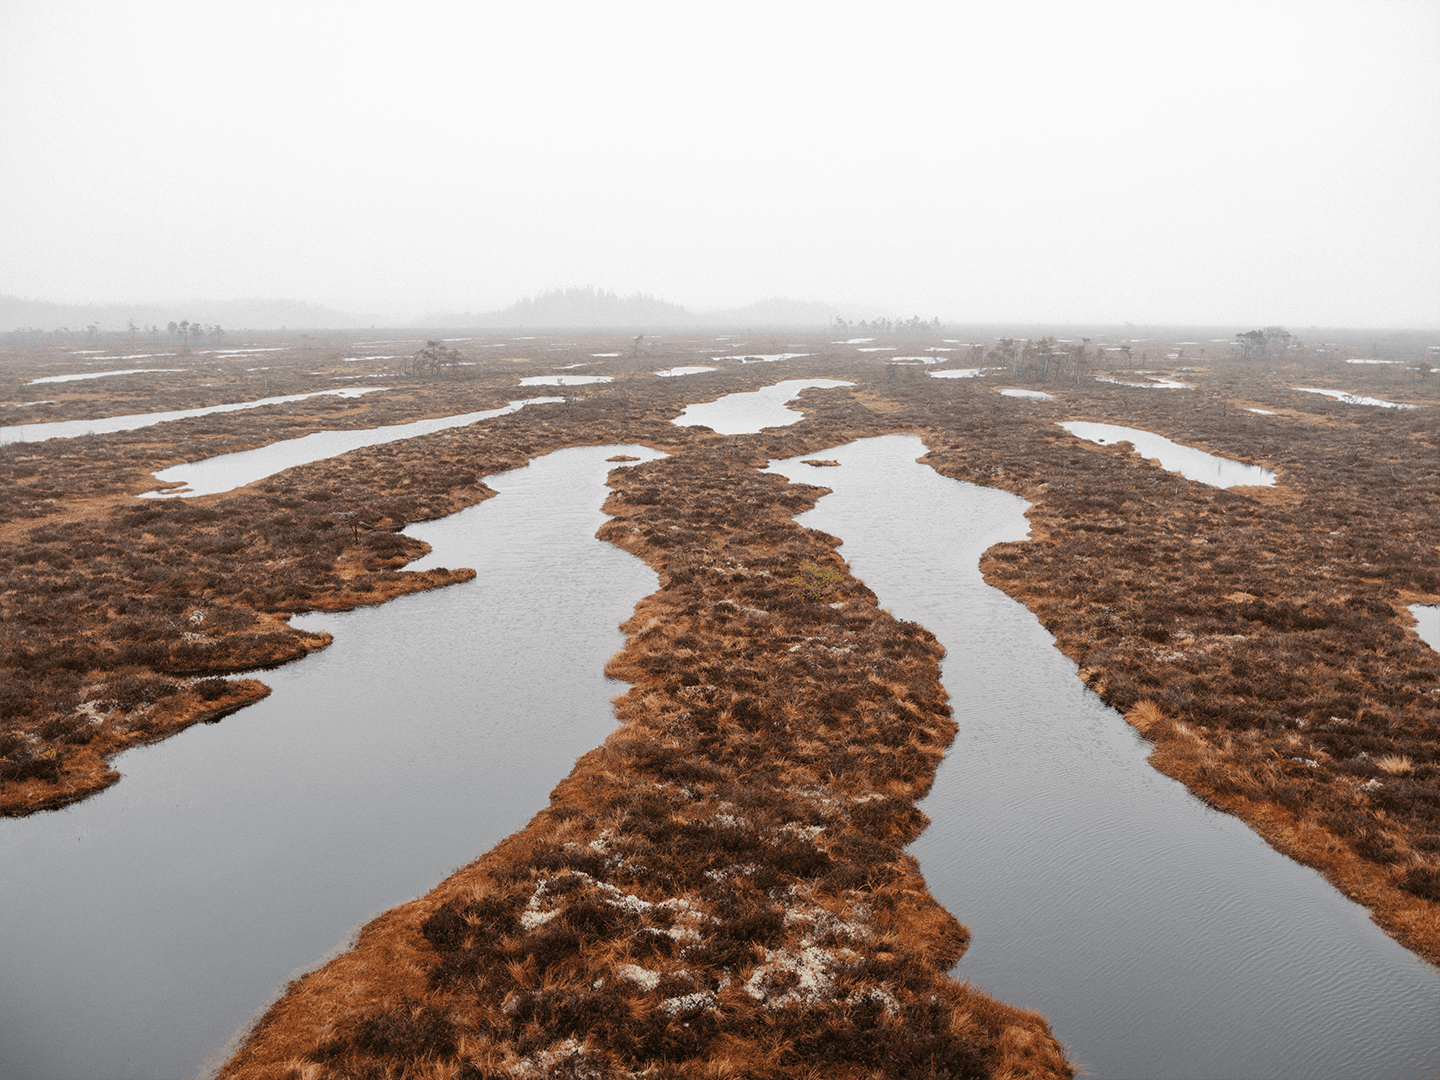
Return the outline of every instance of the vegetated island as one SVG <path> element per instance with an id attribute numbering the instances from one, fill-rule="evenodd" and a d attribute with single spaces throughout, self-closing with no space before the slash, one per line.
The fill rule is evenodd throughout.
<path id="1" fill-rule="evenodd" d="M 407 378 L 389 393 L 208 417 L 130 433 L 0 448 L 9 501 L 4 509 L 5 812 L 59 805 L 104 786 L 103 755 L 265 692 L 215 675 L 283 660 L 323 644 L 283 625 L 285 612 L 350 607 L 458 579 L 459 572 L 400 571 L 424 546 L 388 529 L 453 511 L 490 495 L 480 478 L 561 446 L 633 440 L 671 451 L 672 458 L 616 473 L 606 536 L 652 562 L 663 588 L 642 604 L 612 670 L 635 686 L 617 705 L 623 727 L 579 765 L 532 824 L 426 896 L 371 923 L 352 952 L 294 985 L 252 1034 L 224 1075 L 336 1074 L 415 1059 L 467 1069 L 666 1066 L 694 1076 L 700 1059 L 729 1061 L 744 1075 L 791 1075 L 818 1060 L 838 1072 L 1065 1075 L 1069 1067 L 1039 1018 L 980 998 L 942 975 L 964 947 L 964 931 L 932 901 L 901 849 L 924 824 L 915 807 L 951 734 L 929 634 L 889 620 L 821 538 L 788 520 L 819 493 L 755 473 L 756 464 L 899 430 L 922 435 L 941 473 L 1017 491 L 1031 501 L 1032 540 L 991 549 L 986 578 L 1030 605 L 1096 690 L 1157 744 L 1152 761 L 1366 903 L 1386 930 L 1434 963 L 1439 957 L 1436 872 L 1440 842 L 1437 659 L 1409 630 L 1406 603 L 1436 602 L 1437 427 L 1423 410 L 1371 410 L 1292 391 L 1298 377 L 1435 404 L 1435 382 L 1383 367 L 1359 372 L 1311 349 L 1259 363 L 1202 353 L 1184 391 L 1095 382 L 1095 356 L 990 348 L 1007 381 L 1048 388 L 1055 402 L 1001 397 L 979 379 L 943 380 L 821 341 L 784 365 L 784 376 L 844 376 L 857 386 L 805 393 L 801 424 L 731 439 L 668 424 L 685 402 L 775 382 L 777 366 L 727 362 L 698 389 L 648 372 L 695 355 L 652 340 L 650 354 L 606 360 L 614 384 L 585 386 L 584 399 L 306 465 L 229 495 L 136 503 L 148 474 L 167 465 L 326 427 L 362 426 L 502 404 L 534 358 L 477 359 L 451 379 Z M 1279 471 L 1277 488 L 1224 492 L 1174 476 L 1119 448 L 1084 443 L 1055 425 L 1070 418 L 1126 423 Z M 191 406 L 253 384 L 201 388 L 183 374 L 110 379 L 146 409 Z M 314 345 L 269 368 L 267 392 L 314 388 Z M 5 392 L 34 398 L 24 379 L 74 360 L 44 351 L 12 357 Z M 59 420 L 102 407 L 80 382 L 31 410 Z M 791 337 L 744 352 L 799 351 Z M 791 1027 L 775 1003 L 811 1015 Z M 580 357 L 612 340 L 573 345 Z"/>

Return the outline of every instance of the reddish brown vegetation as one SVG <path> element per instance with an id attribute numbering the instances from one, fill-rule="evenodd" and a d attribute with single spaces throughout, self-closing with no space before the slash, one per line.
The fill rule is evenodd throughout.
<path id="1" fill-rule="evenodd" d="M 698 450 L 615 474 L 605 537 L 647 559 L 662 574 L 662 589 L 639 606 L 609 673 L 634 685 L 616 704 L 622 728 L 582 760 L 529 827 L 428 894 L 371 924 L 350 953 L 292 986 L 221 1074 L 226 1077 L 397 1075 L 481 1077 L 519 1075 L 789 1077 L 1070 1076 L 1063 1054 L 1041 1017 L 994 1002 L 944 974 L 965 949 L 968 933 L 928 895 L 913 858 L 902 851 L 927 823 L 913 803 L 925 793 L 955 728 L 938 681 L 939 648 L 925 629 L 892 620 L 845 570 L 825 535 L 800 530 L 789 517 L 820 493 L 762 475 L 727 452 Z M 791 581 L 803 564 L 832 570 L 823 596 Z"/>
<path id="2" fill-rule="evenodd" d="M 1289 388 L 1315 384 L 1440 405 L 1436 381 L 1306 359 L 1288 372 L 1201 356 L 1192 391 L 1156 391 L 1081 380 L 1046 384 L 1056 402 L 1002 398 L 978 380 L 938 380 L 821 344 L 780 366 L 731 364 L 703 378 L 707 398 L 797 376 L 847 377 L 855 388 L 805 392 L 803 423 L 733 440 L 666 423 L 702 385 L 647 372 L 695 358 L 679 350 L 597 366 L 617 382 L 583 388 L 584 399 L 307 466 L 233 494 L 165 505 L 131 500 L 155 468 L 325 427 L 370 425 L 496 406 L 515 396 L 526 365 L 486 360 L 455 380 L 407 380 L 395 394 L 210 417 L 151 431 L 0 449 L 5 546 L 0 552 L 0 757 L 24 779 L 4 783 L 4 806 L 55 806 L 106 784 L 103 754 L 237 704 L 263 687 L 212 678 L 315 646 L 276 618 L 287 611 L 355 606 L 456 578 L 400 571 L 421 547 L 385 529 L 453 511 L 490 495 L 479 478 L 562 446 L 635 440 L 678 455 L 619 475 L 606 536 L 656 565 L 665 587 L 643 605 L 612 671 L 635 684 L 618 705 L 623 728 L 581 763 L 531 825 L 427 896 L 372 923 L 353 952 L 294 986 L 229 1068 L 229 1075 L 479 1076 L 525 1060 L 576 1073 L 654 1065 L 658 1075 L 756 1075 L 845 1074 L 1067 1070 L 1042 1023 L 952 985 L 940 973 L 964 946 L 963 930 L 934 906 L 901 846 L 924 824 L 914 807 L 950 734 L 927 633 L 889 620 L 817 535 L 800 532 L 787 516 L 815 494 L 753 473 L 756 464 L 897 430 L 921 434 L 942 474 L 1015 491 L 1031 501 L 1032 540 L 995 547 L 982 563 L 989 580 L 1033 609 L 1092 686 L 1157 744 L 1152 761 L 1368 905 L 1382 926 L 1419 954 L 1440 962 L 1440 663 L 1410 629 L 1405 603 L 1440 602 L 1440 432 L 1434 408 L 1397 412 L 1348 406 Z M 1126 423 L 1279 471 L 1278 487 L 1220 492 L 1057 428 L 1067 418 Z M 823 949 L 835 977 L 799 1019 L 785 1010 L 805 978 L 787 959 Z M 155 375 L 143 390 L 190 395 L 110 412 L 200 404 L 192 379 Z M 64 384 L 64 415 L 97 415 L 78 384 Z M 316 388 L 291 359 L 273 393 Z M 585 357 L 595 342 L 546 356 L 558 364 Z M 353 533 L 340 514 L 379 527 Z"/>

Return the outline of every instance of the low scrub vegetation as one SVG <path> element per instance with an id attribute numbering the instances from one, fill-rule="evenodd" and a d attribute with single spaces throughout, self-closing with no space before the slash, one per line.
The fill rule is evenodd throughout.
<path id="1" fill-rule="evenodd" d="M 989 581 L 1033 610 L 1091 687 L 1155 744 L 1151 762 L 1365 904 L 1391 935 L 1435 963 L 1440 951 L 1440 659 L 1415 636 L 1406 605 L 1440 602 L 1440 382 L 1403 366 L 1346 366 L 1343 353 L 1306 346 L 1260 363 L 1216 348 L 1181 349 L 1189 389 L 1152 389 L 1106 364 L 1171 359 L 1097 341 L 1082 367 L 1016 366 L 1004 378 L 1052 391 L 1054 401 L 1003 398 L 980 377 L 942 380 L 821 340 L 778 368 L 710 357 L 798 352 L 794 338 L 717 348 L 600 339 L 471 353 L 448 377 L 387 374 L 388 393 L 213 416 L 135 432 L 0 449 L 0 656 L 0 810 L 10 814 L 63 805 L 115 781 L 108 754 L 237 708 L 267 692 L 245 673 L 324 645 L 285 624 L 288 612 L 351 607 L 462 579 L 467 571 L 404 572 L 422 547 L 394 530 L 488 498 L 482 478 L 563 446 L 640 441 L 675 456 L 616 473 L 605 536 L 658 569 L 663 588 L 640 606 L 610 671 L 633 686 L 616 704 L 622 727 L 580 763 L 532 824 L 426 896 L 371 923 L 352 952 L 293 985 L 226 1068 L 225 1076 L 1067 1076 L 1070 1068 L 1040 1018 L 994 1002 L 943 974 L 965 948 L 965 929 L 933 903 L 904 847 L 925 824 L 916 807 L 952 734 L 930 634 L 886 616 L 824 538 L 792 522 L 820 492 L 758 473 L 761 464 L 895 431 L 920 434 L 939 473 L 1028 498 L 1031 539 L 992 548 L 981 565 Z M 137 501 L 157 468 L 330 427 L 362 427 L 495 407 L 522 395 L 517 378 L 579 363 L 614 378 L 562 403 L 293 469 L 231 494 L 174 502 Z M 63 360 L 31 352 L 0 364 L 0 397 L 57 400 L 25 409 L 29 420 L 125 413 L 317 389 L 356 369 L 312 346 L 266 357 L 265 385 L 232 369 L 29 387 Z M 1062 431 L 1061 419 L 1127 424 L 1277 471 L 1275 488 L 1219 491 Z M 733 438 L 668 423 L 688 401 L 755 389 L 784 377 L 843 377 L 856 385 L 803 394 L 801 423 Z M 1375 410 L 1293 390 L 1299 385 L 1331 387 L 1426 407 Z M 650 372 L 700 359 L 719 367 L 700 385 Z M 903 349 L 977 362 L 918 337 Z"/>
<path id="2" fill-rule="evenodd" d="M 926 1077 L 1071 1076 L 1062 1051 L 1040 1016 L 996 1002 L 946 974 L 967 947 L 967 931 L 929 896 L 915 861 L 902 850 L 927 823 L 916 807 L 956 729 L 938 679 L 941 650 L 927 630 L 889 617 L 834 553 L 832 538 L 798 528 L 790 517 L 821 493 L 763 475 L 725 451 L 699 449 L 613 474 L 612 515 L 601 536 L 647 559 L 662 576 L 662 589 L 639 605 L 608 673 L 633 685 L 616 703 L 621 728 L 582 760 L 530 826 L 423 898 L 371 923 L 353 951 L 297 983 L 258 1025 L 221 1077 L 404 1075 L 747 1076 Z"/>

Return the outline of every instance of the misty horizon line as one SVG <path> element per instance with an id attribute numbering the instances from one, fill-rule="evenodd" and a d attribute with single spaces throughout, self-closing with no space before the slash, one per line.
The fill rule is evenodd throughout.
<path id="1" fill-rule="evenodd" d="M 639 291 L 626 295 L 593 286 L 568 286 L 523 296 L 504 307 L 475 312 L 434 305 L 410 317 L 352 310 L 304 299 L 254 296 L 228 299 L 185 298 L 142 302 L 59 302 L 0 294 L 0 332 L 83 333 L 94 325 L 96 333 L 148 332 L 150 325 L 164 331 L 170 322 L 183 320 L 220 326 L 236 331 L 376 329 L 411 330 L 428 328 L 510 330 L 672 330 L 685 329 L 818 330 L 862 322 L 926 323 L 937 320 L 942 327 L 1023 327 L 1217 329 L 1287 326 L 1302 331 L 1436 331 L 1437 324 L 1306 324 L 1280 319 L 1144 319 L 951 316 L 916 311 L 898 315 L 881 305 L 804 300 L 772 296 L 741 305 L 691 308 Z"/>

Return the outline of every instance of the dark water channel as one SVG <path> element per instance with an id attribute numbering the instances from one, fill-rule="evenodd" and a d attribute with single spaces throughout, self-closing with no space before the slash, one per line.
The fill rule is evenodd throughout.
<path id="1" fill-rule="evenodd" d="M 1025 503 L 1017 496 L 948 479 L 915 461 L 925 447 L 912 436 L 888 436 L 804 456 L 837 459 L 841 467 L 817 470 L 794 459 L 771 466 L 792 479 L 833 488 L 801 522 L 844 539 L 840 552 L 894 615 L 928 626 L 949 650 L 942 673 L 961 729 L 923 806 L 933 823 L 912 848 L 934 895 L 972 930 L 972 945 L 955 972 L 1005 1000 L 1042 1011 L 1073 1057 L 1097 1076 L 1146 1080 L 1277 1078 L 1396 1080 L 1440 1075 L 1440 973 L 1388 938 L 1318 874 L 1275 852 L 1235 818 L 1216 813 L 1147 764 L 1145 742 L 1081 683 L 1074 666 L 1027 608 L 982 582 L 976 563 L 989 545 L 1026 538 Z"/>
<path id="2" fill-rule="evenodd" d="M 487 481 L 500 496 L 441 521 L 410 528 L 435 549 L 418 565 L 473 566 L 477 580 L 358 611 L 295 620 L 335 634 L 330 648 L 264 676 L 273 696 L 213 726 L 202 725 L 117 759 L 122 783 L 69 810 L 0 822 L 0 1075 L 3 1080 L 155 1080 L 192 1075 L 299 966 L 316 962 L 368 916 L 414 897 L 527 822 L 579 755 L 601 743 L 615 725 L 609 700 L 624 687 L 603 677 L 603 666 L 624 641 L 617 626 L 657 583 L 641 561 L 596 538 L 611 454 L 660 455 L 631 446 L 565 449 Z"/>

